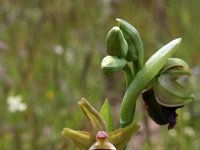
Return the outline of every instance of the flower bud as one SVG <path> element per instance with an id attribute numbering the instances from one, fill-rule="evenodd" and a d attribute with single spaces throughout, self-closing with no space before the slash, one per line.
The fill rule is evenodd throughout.
<path id="1" fill-rule="evenodd" d="M 121 19 L 116 19 L 119 24 L 119 28 L 120 28 L 128 44 L 128 52 L 126 58 L 129 61 L 133 61 L 138 60 L 139 67 L 141 68 L 143 65 L 143 60 L 144 50 L 142 42 L 140 36 L 138 32 L 132 25 L 125 21 Z"/>
<path id="2" fill-rule="evenodd" d="M 108 55 L 115 56 L 120 57 L 118 58 L 123 58 L 127 55 L 128 49 L 128 45 L 124 37 L 122 32 L 119 27 L 114 27 L 108 32 L 106 40 L 107 46 L 107 51 Z"/>
<path id="3" fill-rule="evenodd" d="M 122 58 L 118 58 L 114 56 L 107 56 L 102 60 L 101 67 L 105 73 L 110 74 L 117 72 L 123 69 L 127 63 L 127 62 L 126 60 Z"/>

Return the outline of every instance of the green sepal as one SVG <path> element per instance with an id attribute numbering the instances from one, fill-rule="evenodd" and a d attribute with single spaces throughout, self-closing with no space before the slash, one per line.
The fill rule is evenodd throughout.
<path id="1" fill-rule="evenodd" d="M 108 99 L 106 99 L 101 109 L 100 114 L 102 118 L 103 118 L 106 123 L 108 132 L 114 131 L 115 127 L 114 126 L 114 122 L 112 114 L 110 105 Z"/>
<path id="2" fill-rule="evenodd" d="M 161 74 L 166 73 L 175 77 L 177 77 L 181 75 L 191 75 L 191 71 L 188 65 L 184 60 L 177 58 L 169 58 L 165 66 L 162 68 L 161 73 Z"/>
<path id="3" fill-rule="evenodd" d="M 81 109 L 87 118 L 92 128 L 93 133 L 95 134 L 99 131 L 107 131 L 105 122 L 98 112 L 87 102 L 88 101 L 82 98 L 81 101 L 78 102 L 79 105 Z"/>
<path id="4" fill-rule="evenodd" d="M 158 79 L 158 84 L 159 84 L 161 88 L 163 88 L 168 91 L 174 95 L 179 97 L 182 98 L 189 98 L 190 96 L 190 90 L 186 87 L 185 87 L 178 82 L 178 81 L 171 79 L 171 76 L 163 74 L 164 75 L 161 75 Z"/>
<path id="5" fill-rule="evenodd" d="M 192 94 L 188 88 L 183 86 L 178 82 L 175 80 L 171 79 L 171 76 L 163 74 L 158 79 L 158 81 L 156 85 L 155 86 L 155 95 L 158 103 L 164 106 L 176 107 L 185 105 L 186 104 L 192 101 Z"/>
<path id="6" fill-rule="evenodd" d="M 118 58 L 123 58 L 127 55 L 128 49 L 128 45 L 124 37 L 122 32 L 119 27 L 116 26 L 114 27 L 108 32 L 106 40 L 107 46 L 107 51 L 108 55 L 115 56 L 120 57 Z"/>
<path id="7" fill-rule="evenodd" d="M 133 123 L 128 126 L 124 128 L 117 129 L 116 131 L 109 133 L 109 138 L 108 140 L 113 144 L 114 144 L 117 149 L 118 150 L 122 150 L 125 145 L 129 142 L 133 135 L 135 133 L 139 130 L 140 126 L 138 124 L 134 123 Z"/>
<path id="8" fill-rule="evenodd" d="M 116 57 L 117 56 L 107 56 L 102 60 L 101 67 L 106 74 L 112 74 L 117 72 L 123 70 L 123 69 L 127 63 L 127 61 L 125 59 Z"/>
<path id="9" fill-rule="evenodd" d="M 79 149 L 84 150 L 88 150 L 89 147 L 96 141 L 95 137 L 96 136 L 92 134 L 84 131 L 76 131 L 69 128 L 64 128 L 62 134 L 64 136 L 68 137 Z"/>

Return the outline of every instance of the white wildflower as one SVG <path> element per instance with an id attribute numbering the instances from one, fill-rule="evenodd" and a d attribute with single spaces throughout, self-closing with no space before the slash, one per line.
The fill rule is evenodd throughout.
<path id="1" fill-rule="evenodd" d="M 55 45 L 53 48 L 53 52 L 54 50 L 55 54 L 59 55 L 59 56 L 63 54 L 64 50 L 62 46 L 60 45 Z"/>
<path id="2" fill-rule="evenodd" d="M 22 103 L 22 98 L 19 94 L 18 96 L 9 96 L 7 100 L 8 105 L 8 109 L 9 111 L 14 113 L 18 111 L 21 112 L 25 111 L 27 107 L 27 106 L 23 101 Z"/>

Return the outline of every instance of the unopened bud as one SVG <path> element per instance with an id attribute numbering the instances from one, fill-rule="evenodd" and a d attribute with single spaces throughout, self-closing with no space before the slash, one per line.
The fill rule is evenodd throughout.
<path id="1" fill-rule="evenodd" d="M 114 27 L 108 32 L 106 40 L 107 46 L 107 51 L 108 55 L 115 56 L 120 57 L 118 58 L 123 58 L 127 55 L 128 49 L 128 45 L 124 37 L 122 32 L 119 27 Z"/>
<path id="2" fill-rule="evenodd" d="M 107 56 L 102 60 L 101 67 L 105 73 L 110 74 L 117 72 L 123 69 L 127 63 L 127 61 L 125 59 L 116 57 L 114 56 Z"/>

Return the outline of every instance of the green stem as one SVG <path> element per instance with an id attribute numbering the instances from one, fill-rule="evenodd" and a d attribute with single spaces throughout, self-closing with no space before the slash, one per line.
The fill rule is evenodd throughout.
<path id="1" fill-rule="evenodd" d="M 134 70 L 135 72 L 134 65 L 133 63 L 133 73 L 131 70 L 129 66 L 128 67 L 128 63 L 124 68 L 124 70 L 126 77 L 126 86 L 127 90 L 132 81 L 134 76 Z M 123 150 L 126 150 L 127 146 L 126 144 L 123 148 Z"/>
<path id="2" fill-rule="evenodd" d="M 160 49 L 147 61 L 142 69 L 138 72 L 129 86 L 123 98 L 121 110 L 121 120 L 120 118 L 121 127 L 125 127 L 132 123 L 132 122 L 134 118 L 136 102 L 137 99 L 142 92 L 154 77 L 159 73 L 160 69 L 164 66 L 168 59 L 172 56 L 176 49 L 179 44 L 180 44 L 181 40 L 182 39 L 176 39 L 166 45 Z"/>
<path id="3" fill-rule="evenodd" d="M 133 61 L 132 64 L 133 64 L 134 76 L 135 76 L 140 69 L 139 66 L 138 62 L 139 63 L 136 59 L 136 61 Z"/>
<path id="4" fill-rule="evenodd" d="M 126 77 L 126 88 L 128 89 L 129 86 L 133 79 L 133 75 L 131 70 L 129 66 L 128 67 L 128 63 L 124 68 L 124 70 Z"/>
<path id="5" fill-rule="evenodd" d="M 136 71 L 135 69 L 136 74 L 139 70 L 141 70 L 144 64 L 143 60 L 144 62 L 144 50 L 142 42 L 138 33 L 138 39 L 136 43 L 135 44 L 136 49 L 138 54 L 138 60 L 133 63 L 136 63 Z"/>

